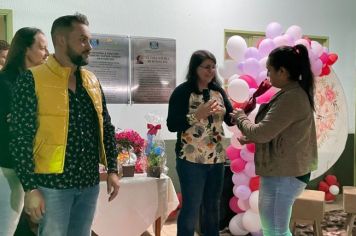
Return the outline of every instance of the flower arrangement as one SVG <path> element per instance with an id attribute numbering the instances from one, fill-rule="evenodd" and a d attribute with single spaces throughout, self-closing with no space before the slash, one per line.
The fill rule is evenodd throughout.
<path id="1" fill-rule="evenodd" d="M 116 143 L 119 151 L 122 152 L 126 150 L 127 151 L 131 151 L 129 150 L 133 149 L 133 151 L 136 155 L 140 155 L 143 150 L 144 144 L 145 142 L 143 138 L 135 131 L 130 129 L 127 129 L 122 131 L 115 134 Z"/>
<path id="2" fill-rule="evenodd" d="M 136 157 L 141 155 L 145 142 L 143 138 L 135 131 L 130 129 L 126 129 L 115 134 L 116 144 L 119 151 L 118 157 L 117 158 L 120 164 L 132 163 L 135 164 L 137 158 Z"/>

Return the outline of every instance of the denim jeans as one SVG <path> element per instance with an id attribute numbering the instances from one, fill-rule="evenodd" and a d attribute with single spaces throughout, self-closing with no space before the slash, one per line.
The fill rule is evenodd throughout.
<path id="1" fill-rule="evenodd" d="M 14 235 L 20 216 L 21 212 L 23 208 L 24 196 L 24 192 L 21 184 L 14 170 L 8 168 L 0 167 L 0 235 Z"/>
<path id="2" fill-rule="evenodd" d="M 292 209 L 293 204 L 296 198 L 306 187 L 306 183 L 299 180 L 295 177 L 262 177 L 261 175 L 260 180 L 259 207 L 260 219 L 261 219 L 263 235 L 266 236 L 292 236 L 292 235 L 289 229 L 289 225 Z"/>
<path id="3" fill-rule="evenodd" d="M 90 236 L 92 223 L 96 207 L 96 204 L 99 192 L 99 185 L 95 185 L 95 186 L 82 189 L 65 189 L 63 190 L 51 189 L 43 187 L 39 187 L 39 189 L 43 195 L 45 200 L 45 213 L 39 224 L 38 235 L 41 236 Z"/>
<path id="4" fill-rule="evenodd" d="M 203 213 L 202 217 L 204 236 L 219 236 L 219 213 L 220 197 L 223 189 L 224 167 L 223 163 L 215 164 L 203 164 L 193 163 L 177 158 L 176 161 L 176 168 L 179 178 L 182 197 L 182 207 L 179 214 L 177 222 L 177 236 L 194 236 L 194 229 L 199 213 L 201 204 Z"/>

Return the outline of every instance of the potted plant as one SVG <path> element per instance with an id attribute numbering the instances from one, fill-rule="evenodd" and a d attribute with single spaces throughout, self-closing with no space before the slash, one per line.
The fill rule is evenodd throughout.
<path id="1" fill-rule="evenodd" d="M 153 136 L 148 136 L 147 145 L 145 151 L 147 159 L 147 167 L 146 171 L 148 177 L 153 177 L 160 178 L 160 176 L 164 162 L 164 142 L 160 140 L 153 140 Z"/>
<path id="2" fill-rule="evenodd" d="M 136 131 L 129 129 L 115 133 L 116 144 L 119 152 L 118 157 L 118 162 L 122 170 L 124 177 L 130 177 L 134 175 L 135 165 L 137 160 L 137 156 L 141 155 L 144 145 L 144 140 Z"/>

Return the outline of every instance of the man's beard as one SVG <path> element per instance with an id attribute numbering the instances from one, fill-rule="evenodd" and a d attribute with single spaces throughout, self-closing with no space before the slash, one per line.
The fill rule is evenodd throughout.
<path id="1" fill-rule="evenodd" d="M 77 54 L 68 44 L 67 49 L 67 54 L 70 59 L 72 63 L 78 66 L 84 66 L 88 64 L 89 63 L 88 56 L 86 59 L 83 55 Z"/>

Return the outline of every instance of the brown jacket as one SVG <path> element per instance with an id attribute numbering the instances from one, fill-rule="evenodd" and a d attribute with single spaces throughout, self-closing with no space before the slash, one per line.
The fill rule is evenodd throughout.
<path id="1" fill-rule="evenodd" d="M 256 143 L 255 163 L 257 175 L 266 176 L 300 176 L 308 173 L 317 168 L 317 145 L 316 132 L 313 111 L 311 107 L 307 96 L 304 90 L 299 86 L 298 82 L 293 82 L 282 89 L 274 96 L 268 104 L 261 105 L 256 118 L 256 124 L 254 124 L 243 114 L 237 118 L 238 127 L 246 137 Z"/>

